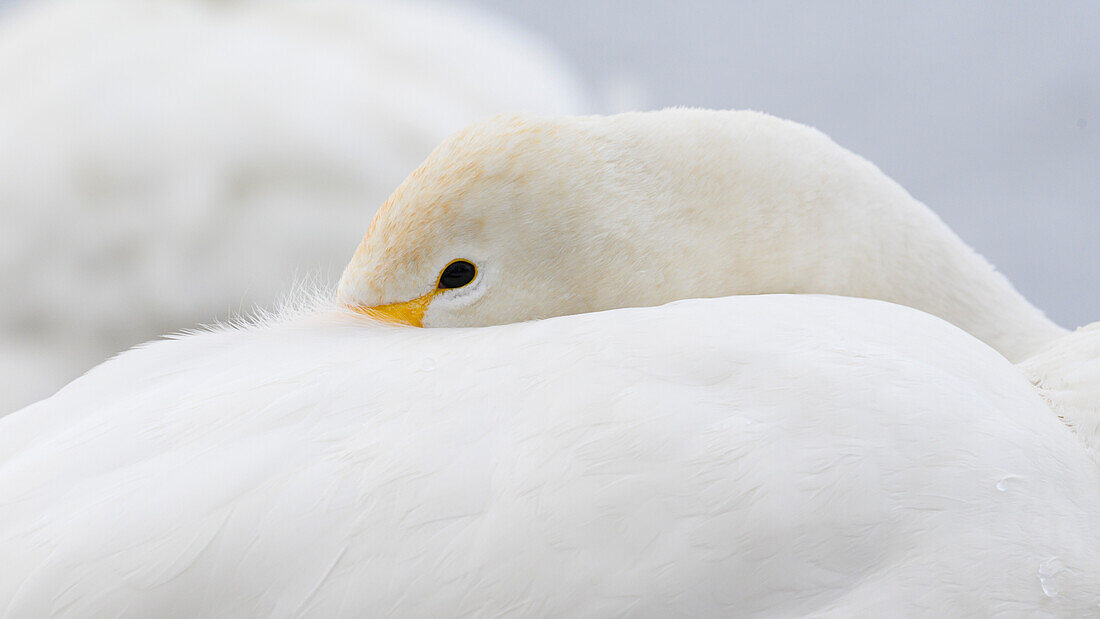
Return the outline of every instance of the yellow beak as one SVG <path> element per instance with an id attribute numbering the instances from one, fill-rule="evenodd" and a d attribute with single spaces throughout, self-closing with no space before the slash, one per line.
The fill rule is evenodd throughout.
<path id="1" fill-rule="evenodd" d="M 441 290 L 436 289 L 425 295 L 409 301 L 371 307 L 357 306 L 352 308 L 357 312 L 369 317 L 386 322 L 417 327 L 422 327 L 423 317 L 431 301 Z"/>

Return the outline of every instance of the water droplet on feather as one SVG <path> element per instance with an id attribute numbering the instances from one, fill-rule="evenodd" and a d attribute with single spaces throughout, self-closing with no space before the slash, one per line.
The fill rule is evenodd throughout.
<path id="1" fill-rule="evenodd" d="M 1057 576 L 1065 570 L 1064 563 L 1057 557 L 1052 557 L 1041 562 L 1038 571 L 1038 575 L 1043 592 L 1048 597 L 1056 597 L 1060 591 Z"/>
<path id="2" fill-rule="evenodd" d="M 996 489 L 1001 492 L 1005 492 L 1010 486 L 1013 482 L 1021 481 L 1021 477 L 1017 475 L 1008 475 L 1001 478 L 996 484 Z"/>

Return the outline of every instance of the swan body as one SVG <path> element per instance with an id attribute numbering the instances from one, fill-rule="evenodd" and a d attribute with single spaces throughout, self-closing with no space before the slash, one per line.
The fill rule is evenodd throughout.
<path id="1" fill-rule="evenodd" d="M 1071 334 L 1049 320 L 932 212 L 874 166 L 812 128 L 756 112 L 676 109 L 602 117 L 500 117 L 476 124 L 450 137 L 395 191 L 378 213 L 340 281 L 339 300 L 349 306 L 419 326 L 476 326 L 623 307 L 655 305 L 677 299 L 763 293 L 818 293 L 879 299 L 920 309 L 960 326 L 1016 363 L 1043 356 L 1026 367 L 1056 411 L 1068 420 L 1090 448 L 1100 443 L 1100 350 L 1095 327 Z M 455 259 L 471 260 L 479 274 L 469 285 L 453 289 L 437 288 L 441 270 Z"/>
<path id="2" fill-rule="evenodd" d="M 672 111 L 601 119 L 501 118 L 475 127 L 444 143 L 382 208 L 341 279 L 335 306 L 245 329 L 216 331 L 143 346 L 106 362 L 50 398 L 0 420 L 0 607 L 9 616 L 441 616 L 446 615 L 647 616 L 1019 614 L 1086 615 L 1100 609 L 1100 468 L 1080 440 L 1092 409 L 1095 327 L 1068 334 L 1045 318 L 928 211 L 867 163 L 806 128 L 758 114 Z M 414 329 L 380 324 L 361 314 L 428 326 L 485 328 Z M 660 304 L 678 297 L 740 295 Z"/>
<path id="3" fill-rule="evenodd" d="M 878 301 L 809 295 L 768 295 L 696 300 L 477 329 L 394 328 L 329 309 L 250 329 L 217 331 L 149 344 L 106 362 L 50 398 L 0 420 L 0 608 L 6 616 L 544 616 L 917 615 L 948 611 L 962 615 L 1095 613 L 1100 599 L 1100 471 L 1014 366 L 970 335 L 927 313 Z"/>
<path id="4" fill-rule="evenodd" d="M 0 24 L 0 285 L 6 296 L 0 310 L 1 415 L 46 396 L 113 353 L 162 334 L 221 319 L 256 305 L 268 307 L 298 279 L 335 280 L 374 210 L 442 138 L 474 120 L 508 110 L 575 114 L 587 106 L 577 79 L 556 52 L 514 26 L 475 9 L 446 3 L 355 1 L 50 0 L 5 9 Z"/>

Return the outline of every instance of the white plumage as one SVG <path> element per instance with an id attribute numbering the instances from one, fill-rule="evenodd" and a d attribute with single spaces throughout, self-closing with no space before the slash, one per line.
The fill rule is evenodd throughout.
<path id="1" fill-rule="evenodd" d="M 1019 367 L 1032 382 L 1057 415 L 1073 429 L 1100 464 L 1100 322 L 1095 322 L 1053 342 L 1037 354 L 1021 363 Z"/>
<path id="2" fill-rule="evenodd" d="M 0 599 L 7 616 L 453 616 L 466 615 L 668 616 L 929 614 L 946 610 L 963 615 L 1095 612 L 1100 599 L 1100 471 L 1014 366 L 981 342 L 936 317 L 884 302 L 805 295 L 736 297 L 599 313 L 479 329 L 389 328 L 327 310 L 263 327 L 190 336 L 130 351 L 96 369 L 45 401 L 0 420 Z"/>
<path id="3" fill-rule="evenodd" d="M 548 113 L 580 112 L 585 106 L 577 81 L 556 53 L 512 26 L 471 8 L 423 2 L 124 0 L 79 0 L 30 3 L 5 11 L 0 24 L 0 268 L 0 415 L 45 396 L 114 352 L 163 334 L 269 304 L 298 278 L 334 279 L 375 209 L 398 182 L 447 134 L 480 117 L 517 109 Z"/>

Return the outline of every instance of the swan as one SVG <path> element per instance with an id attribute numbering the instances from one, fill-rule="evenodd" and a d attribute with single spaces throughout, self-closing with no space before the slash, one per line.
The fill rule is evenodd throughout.
<path id="1" fill-rule="evenodd" d="M 556 51 L 512 24 L 477 9 L 444 2 L 181 0 L 51 0 L 4 8 L 0 24 L 0 272 L 0 416 L 45 397 L 118 350 L 194 324 L 210 323 L 253 305 L 268 307 L 299 280 L 335 281 L 378 204 L 447 135 L 480 118 L 508 110 L 556 114 L 585 112 L 588 104 L 577 77 Z"/>
<path id="2" fill-rule="evenodd" d="M 343 304 L 400 322 L 420 326 L 480 326 L 625 307 L 657 305 L 678 299 L 766 293 L 817 293 L 884 300 L 925 311 L 957 325 L 1019 364 L 1054 410 L 1094 453 L 1100 448 L 1100 322 L 1071 333 L 1051 322 L 932 212 L 874 166 L 810 127 L 757 112 L 672 109 L 656 112 L 580 117 L 503 116 L 473 125 L 444 141 L 381 207 L 338 284 L 338 298 Z M 441 286 L 441 275 L 456 260 L 468 265 L 471 278 L 460 287 Z"/>
<path id="3" fill-rule="evenodd" d="M 688 179 L 621 150 L 646 141 L 613 129 L 621 119 L 524 120 L 493 120 L 442 146 L 380 210 L 332 298 L 267 321 L 146 344 L 100 365 L 53 396 L 0 420 L 0 607 L 7 616 L 449 616 L 453 615 L 656 616 L 1095 613 L 1100 600 L 1100 468 L 1019 368 L 991 346 L 933 313 L 881 300 L 812 294 L 767 294 L 688 299 L 666 304 L 660 285 L 688 295 L 690 285 L 722 283 L 707 267 L 743 272 L 742 283 L 798 275 L 777 263 L 727 265 L 763 250 L 731 245 L 723 258 L 707 255 L 709 227 L 663 228 L 683 241 L 677 249 L 659 239 L 631 245 L 627 236 L 661 228 L 656 189 L 686 182 L 718 188 L 726 181 L 694 171 Z M 701 112 L 631 116 L 719 147 L 729 135 L 672 120 Z M 762 134 L 805 130 L 753 114 Z M 603 136 L 589 145 L 569 140 L 577 125 Z M 628 286 L 642 286 L 634 307 L 575 313 L 628 302 Z M 1036 339 L 995 329 L 1002 347 Z M 746 177 L 782 193 L 783 183 L 746 171 Z M 479 156 L 464 159 L 453 148 L 466 139 Z M 770 227 L 763 210 L 745 219 Z M 557 201 L 562 217 L 538 206 Z M 385 321 L 449 328 L 417 329 Z M 1041 313 L 1016 309 L 1041 324 Z M 730 212 L 712 220 L 728 227 Z"/>
<path id="4" fill-rule="evenodd" d="M 973 336 L 927 313 L 880 301 L 812 295 L 764 295 L 692 300 L 473 329 L 416 329 L 387 325 L 330 306 L 247 328 L 221 330 L 147 344 L 102 364 L 49 398 L 0 420 L 0 611 L 7 617 L 382 616 L 652 616 L 1018 614 L 1083 615 L 1100 604 L 1100 471 L 1012 364 Z"/>

